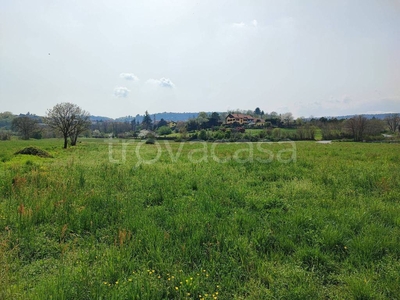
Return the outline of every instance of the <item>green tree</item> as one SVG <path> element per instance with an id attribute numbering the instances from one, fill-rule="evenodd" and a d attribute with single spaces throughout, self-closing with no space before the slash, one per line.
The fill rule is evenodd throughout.
<path id="1" fill-rule="evenodd" d="M 194 131 L 198 129 L 199 128 L 199 124 L 196 119 L 190 119 L 186 124 L 187 131 Z"/>
<path id="2" fill-rule="evenodd" d="M 137 123 L 136 125 L 136 120 L 134 117 L 130 123 L 131 125 L 131 130 L 134 131 L 136 131 L 136 127 Z"/>
<path id="3" fill-rule="evenodd" d="M 203 140 L 207 140 L 207 134 L 205 130 L 203 129 L 202 129 L 199 134 L 198 137 L 199 139 Z"/>
<path id="4" fill-rule="evenodd" d="M 21 116 L 23 117 L 18 117 L 12 120 L 12 129 L 17 132 L 21 135 L 22 139 L 27 140 L 30 138 L 37 129 L 37 127 L 38 121 L 27 116 Z"/>
<path id="5" fill-rule="evenodd" d="M 157 133 L 162 136 L 163 134 L 164 136 L 172 133 L 171 127 L 170 129 L 168 126 L 162 126 L 157 129 Z"/>
<path id="6" fill-rule="evenodd" d="M 254 112 L 254 113 L 256 116 L 260 116 L 261 115 L 261 111 L 259 107 L 257 107 Z"/>
<path id="7" fill-rule="evenodd" d="M 64 139 L 64 148 L 67 148 L 68 142 L 68 138 L 71 137 L 75 144 L 77 139 L 78 135 L 88 128 L 89 122 L 88 123 L 89 114 L 78 106 L 68 102 L 57 104 L 52 108 L 48 110 L 44 119 L 44 122 L 51 128 L 62 135 Z"/>
<path id="8" fill-rule="evenodd" d="M 203 129 L 207 127 L 208 120 L 209 122 L 208 116 L 206 112 L 200 112 L 196 119 L 197 123 L 198 123 L 200 128 L 204 128 Z"/>
<path id="9" fill-rule="evenodd" d="M 157 123 L 157 127 L 159 128 L 165 126 L 169 125 L 168 124 L 162 117 L 161 120 Z"/>
<path id="10" fill-rule="evenodd" d="M 143 129 L 150 130 L 152 125 L 152 120 L 147 110 L 146 109 L 144 117 L 142 121 L 142 127 Z"/>
<path id="11" fill-rule="evenodd" d="M 10 129 L 12 125 L 12 120 L 16 117 L 11 112 L 7 111 L 5 112 L 0 113 L 0 128 L 5 127 L 3 128 Z"/>
<path id="12" fill-rule="evenodd" d="M 210 117 L 208 122 L 210 127 L 217 126 L 219 125 L 220 121 L 220 116 L 217 112 L 213 112 Z"/>

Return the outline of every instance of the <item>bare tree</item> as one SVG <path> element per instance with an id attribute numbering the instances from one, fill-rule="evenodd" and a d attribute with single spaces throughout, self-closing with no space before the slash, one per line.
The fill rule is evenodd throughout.
<path id="1" fill-rule="evenodd" d="M 12 120 L 12 129 L 19 132 L 19 134 L 21 134 L 22 139 L 27 140 L 31 137 L 36 130 L 37 128 L 38 121 L 27 116 L 21 116 L 23 117 L 18 117 Z"/>
<path id="2" fill-rule="evenodd" d="M 381 134 L 384 130 L 384 121 L 376 118 L 373 118 L 367 121 L 367 126 L 365 131 L 366 135 L 371 136 L 377 136 Z"/>
<path id="3" fill-rule="evenodd" d="M 82 109 L 77 119 L 73 122 L 71 130 L 71 134 L 69 135 L 71 142 L 71 146 L 75 146 L 76 145 L 78 136 L 89 128 L 91 123 L 89 117 L 90 117 L 89 113 L 83 110 Z"/>
<path id="4" fill-rule="evenodd" d="M 53 108 L 48 110 L 44 119 L 45 123 L 49 125 L 52 129 L 62 134 L 64 139 L 64 148 L 67 148 L 68 140 L 68 136 L 75 145 L 78 135 L 88 128 L 90 124 L 88 121 L 89 117 L 89 113 L 83 110 L 75 104 L 67 102 L 55 105 Z"/>
<path id="5" fill-rule="evenodd" d="M 391 114 L 386 117 L 385 118 L 386 123 L 388 126 L 390 131 L 394 133 L 398 129 L 400 130 L 399 128 L 400 124 L 400 115 L 398 114 Z"/>
<path id="6" fill-rule="evenodd" d="M 351 118 L 347 120 L 345 124 L 345 128 L 349 131 L 355 141 L 362 141 L 367 127 L 367 123 L 368 119 L 363 116 L 359 115 Z"/>
<path id="7" fill-rule="evenodd" d="M 288 112 L 281 115 L 281 122 L 287 126 L 288 126 L 293 123 L 294 118 L 291 112 Z"/>
<path id="8" fill-rule="evenodd" d="M 354 141 L 362 141 L 368 137 L 372 137 L 377 136 L 384 130 L 384 122 L 381 120 L 373 118 L 374 119 L 368 119 L 364 116 L 358 115 L 345 121 L 344 129 L 353 137 Z"/>

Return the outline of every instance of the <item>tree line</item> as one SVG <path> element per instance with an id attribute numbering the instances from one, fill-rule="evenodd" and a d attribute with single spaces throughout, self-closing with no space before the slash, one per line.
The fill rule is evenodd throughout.
<path id="1" fill-rule="evenodd" d="M 357 115 L 348 119 L 324 118 L 300 118 L 294 119 L 290 112 L 282 114 L 274 112 L 266 113 L 258 107 L 254 111 L 250 110 L 244 111 L 239 110 L 222 113 L 214 112 L 210 113 L 200 112 L 197 117 L 192 118 L 185 122 L 182 121 L 171 123 L 164 119 L 156 120 L 146 111 L 140 123 L 134 117 L 130 122 L 100 121 L 90 121 L 90 114 L 75 104 L 67 102 L 58 104 L 47 111 L 44 117 L 29 114 L 16 116 L 9 112 L 0 113 L 0 128 L 10 126 L 11 131 L 17 133 L 21 139 L 42 138 L 44 132 L 47 132 L 45 137 L 61 136 L 64 142 L 62 147 L 67 148 L 68 144 L 72 146 L 76 145 L 79 136 L 84 135 L 88 137 L 109 137 L 132 138 L 139 137 L 141 130 L 149 131 L 153 135 L 166 136 L 174 132 L 182 139 L 200 139 L 204 140 L 227 139 L 255 139 L 254 135 L 245 134 L 246 130 L 254 127 L 254 125 L 234 123 L 229 125 L 224 122 L 226 116 L 230 113 L 237 113 L 249 115 L 263 120 L 262 126 L 256 127 L 263 129 L 255 138 L 278 140 L 284 138 L 296 140 L 313 140 L 317 129 L 319 129 L 323 139 L 351 139 L 355 141 L 361 141 L 381 137 L 382 133 L 399 134 L 400 128 L 400 114 L 389 114 L 382 120 L 373 118 L 369 119 L 361 115 Z M 0 138 L 3 140 L 10 139 L 11 134 L 9 130 L 0 129 Z M 280 129 L 293 129 L 293 131 L 284 131 Z"/>

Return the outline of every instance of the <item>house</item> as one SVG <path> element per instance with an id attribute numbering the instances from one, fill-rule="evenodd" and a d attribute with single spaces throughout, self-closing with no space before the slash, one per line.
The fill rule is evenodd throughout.
<path id="1" fill-rule="evenodd" d="M 258 118 L 254 120 L 255 126 L 259 127 L 263 127 L 265 124 L 265 120 Z"/>
<path id="2" fill-rule="evenodd" d="M 177 123 L 174 121 L 169 121 L 168 124 L 169 127 L 172 128 L 176 127 Z"/>
<path id="3" fill-rule="evenodd" d="M 254 122 L 254 118 L 252 116 L 243 114 L 228 114 L 225 119 L 225 124 L 229 124 L 238 123 L 242 125 L 247 124 Z"/>

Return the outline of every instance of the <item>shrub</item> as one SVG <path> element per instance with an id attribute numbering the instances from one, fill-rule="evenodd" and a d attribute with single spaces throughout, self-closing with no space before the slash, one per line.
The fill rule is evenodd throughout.
<path id="1" fill-rule="evenodd" d="M 275 139 L 280 139 L 282 136 L 281 130 L 280 128 L 276 128 L 272 130 L 271 136 Z"/>
<path id="2" fill-rule="evenodd" d="M 199 139 L 203 140 L 207 140 L 207 134 L 205 130 L 203 130 L 205 129 L 201 130 L 198 136 Z"/>
<path id="3" fill-rule="evenodd" d="M 7 131 L 1 131 L 0 134 L 0 140 L 11 140 L 11 134 Z"/>
<path id="4" fill-rule="evenodd" d="M 153 138 L 148 138 L 145 143 L 148 144 L 154 144 L 155 143 L 155 139 Z"/>
<path id="5" fill-rule="evenodd" d="M 168 135 L 172 133 L 172 131 L 170 127 L 166 126 L 161 126 L 161 127 L 157 129 L 157 133 L 160 135 Z"/>

